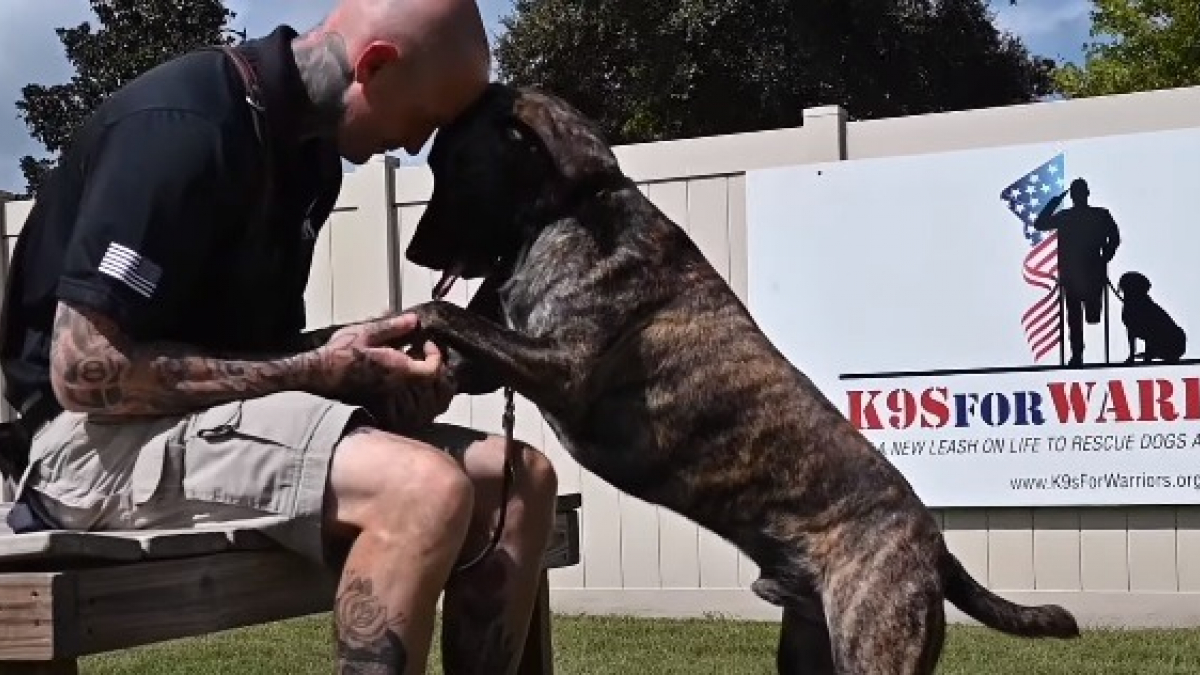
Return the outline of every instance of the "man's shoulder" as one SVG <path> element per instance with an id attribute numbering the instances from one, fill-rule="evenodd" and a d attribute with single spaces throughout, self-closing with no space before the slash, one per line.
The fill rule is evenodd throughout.
<path id="1" fill-rule="evenodd" d="M 247 103 L 239 93 L 235 80 L 237 76 L 225 54 L 214 49 L 193 51 L 162 63 L 129 82 L 98 106 L 82 127 L 70 150 L 68 162 L 78 166 L 89 163 L 89 158 L 103 146 L 110 153 L 112 144 L 172 144 L 179 153 L 186 149 L 212 148 L 216 153 L 197 161 L 218 161 L 232 183 L 239 183 L 237 176 L 242 168 L 252 166 L 257 142 Z"/>
<path id="2" fill-rule="evenodd" d="M 145 115 L 162 114 L 173 114 L 180 118 L 206 123 L 223 132 L 241 131 L 245 101 L 237 96 L 232 84 L 226 55 L 215 49 L 202 49 L 183 54 L 153 67 L 127 83 L 96 109 L 93 125 L 101 128 Z"/>
<path id="3" fill-rule="evenodd" d="M 1057 215 L 1070 220 L 1087 223 L 1095 221 L 1099 217 L 1105 217 L 1109 215 L 1109 209 L 1089 204 L 1088 204 L 1086 205 L 1075 205 L 1069 208 L 1061 210 Z"/>
<path id="4" fill-rule="evenodd" d="M 1105 224 L 1109 221 L 1113 220 L 1109 208 L 1092 205 L 1088 205 L 1081 213 L 1088 221 Z"/>

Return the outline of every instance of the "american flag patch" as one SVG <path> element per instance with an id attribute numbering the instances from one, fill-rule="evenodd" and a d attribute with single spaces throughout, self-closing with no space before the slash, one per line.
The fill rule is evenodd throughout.
<path id="1" fill-rule="evenodd" d="M 112 242 L 108 247 L 99 265 L 100 272 L 124 283 L 140 295 L 148 299 L 152 296 L 161 277 L 161 268 L 157 265 L 126 246 Z"/>

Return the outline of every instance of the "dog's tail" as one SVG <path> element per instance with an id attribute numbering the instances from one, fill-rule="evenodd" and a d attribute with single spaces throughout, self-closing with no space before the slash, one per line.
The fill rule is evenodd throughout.
<path id="1" fill-rule="evenodd" d="M 1072 614 L 1058 605 L 1024 606 L 1013 603 L 998 596 L 982 586 L 972 577 L 957 558 L 943 545 L 941 566 L 945 597 L 951 603 L 970 617 L 995 630 L 1014 635 L 1033 638 L 1072 638 L 1081 635 L 1077 623 Z"/>

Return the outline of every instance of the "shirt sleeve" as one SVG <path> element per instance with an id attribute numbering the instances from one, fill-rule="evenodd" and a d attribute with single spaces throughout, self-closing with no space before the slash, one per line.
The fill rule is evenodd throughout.
<path id="1" fill-rule="evenodd" d="M 158 109 L 133 113 L 107 127 L 81 167 L 83 183 L 73 234 L 68 243 L 58 284 L 58 297 L 106 314 L 131 336 L 154 331 L 159 308 L 193 294 L 204 265 L 214 264 L 212 256 L 223 216 L 221 204 L 228 203 L 228 166 L 224 166 L 221 135 L 215 124 L 190 112 Z"/>

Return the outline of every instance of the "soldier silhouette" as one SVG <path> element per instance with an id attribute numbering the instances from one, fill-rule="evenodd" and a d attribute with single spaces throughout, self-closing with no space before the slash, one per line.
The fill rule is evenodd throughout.
<path id="1" fill-rule="evenodd" d="M 1058 230 L 1057 248 L 1059 283 L 1065 302 L 1071 355 L 1069 365 L 1080 365 L 1084 350 L 1083 321 L 1094 325 L 1101 321 L 1104 293 L 1108 279 L 1107 268 L 1121 242 L 1118 227 L 1108 209 L 1088 204 L 1090 191 L 1086 181 L 1080 177 L 1071 183 L 1068 191 L 1053 197 L 1039 214 L 1032 226 L 1039 231 Z M 1056 213 L 1057 208 L 1069 193 L 1072 198 L 1072 206 Z"/>

